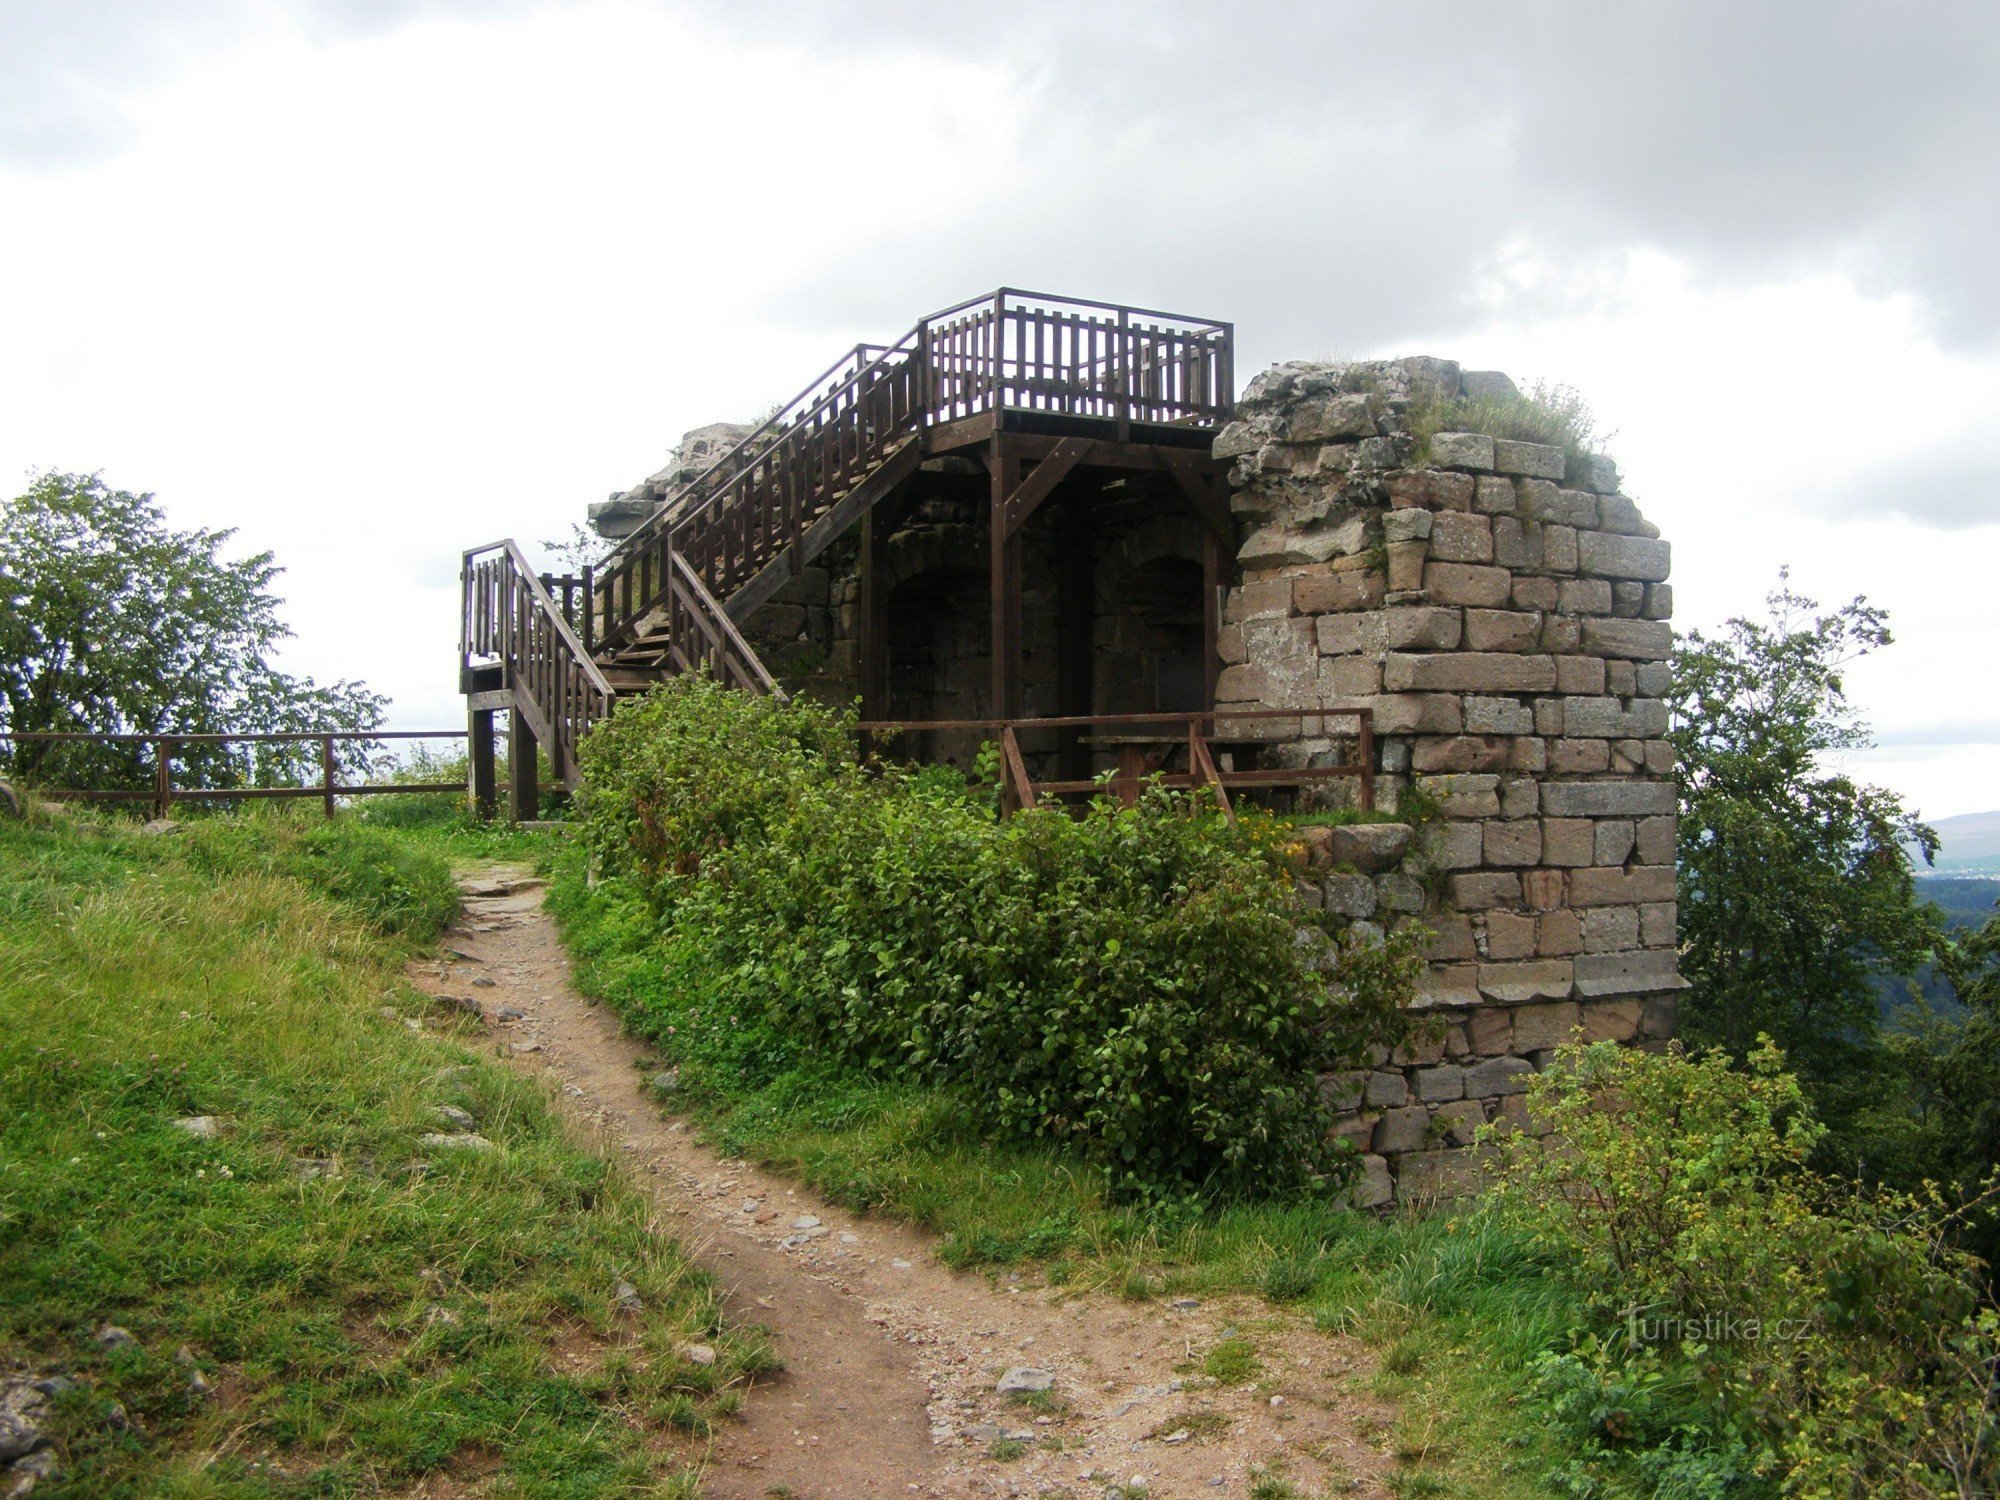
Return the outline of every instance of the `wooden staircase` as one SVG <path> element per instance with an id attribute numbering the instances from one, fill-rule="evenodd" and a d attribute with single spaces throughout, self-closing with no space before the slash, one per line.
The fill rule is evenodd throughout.
<path id="1" fill-rule="evenodd" d="M 591 724 L 609 713 L 619 692 L 639 690 L 667 675 L 706 670 L 721 680 L 762 694 L 780 691 L 738 626 L 838 538 L 914 476 L 927 458 L 1008 430 L 1106 442 L 1196 439 L 1226 418 L 1233 391 L 1231 325 L 1106 304 L 1003 289 L 927 316 L 893 345 L 857 345 L 618 545 L 602 565 L 567 577 L 536 575 L 511 539 L 464 553 L 461 683 L 475 712 L 506 708 L 530 728 L 566 785 L 577 785 L 576 746 Z"/>

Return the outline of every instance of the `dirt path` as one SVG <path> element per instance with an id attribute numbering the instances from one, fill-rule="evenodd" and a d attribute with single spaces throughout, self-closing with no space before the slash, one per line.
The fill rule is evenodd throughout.
<path id="1" fill-rule="evenodd" d="M 1381 1495 L 1390 1460 L 1379 1444 L 1392 1414 L 1358 1389 L 1369 1359 L 1358 1343 L 1317 1334 L 1253 1299 L 1139 1304 L 951 1271 L 935 1260 L 933 1239 L 902 1224 L 844 1213 L 789 1180 L 711 1151 L 647 1097 L 638 1065 L 644 1053 L 609 1014 L 577 995 L 538 884 L 521 871 L 497 866 L 463 881 L 466 909 L 444 962 L 416 965 L 413 978 L 431 993 L 478 999 L 506 1058 L 553 1080 L 568 1115 L 630 1159 L 659 1207 L 661 1222 L 718 1281 L 733 1320 L 767 1325 L 786 1369 L 750 1390 L 742 1417 L 717 1436 L 703 1493 L 721 1500 L 848 1500 L 876 1496 L 1092 1496 L 1139 1481 L 1149 1497 L 1248 1496 L 1254 1472 L 1275 1463 L 1301 1494 Z M 1256 1383 L 1224 1389 L 1183 1372 L 1230 1331 L 1253 1339 L 1264 1370 Z M 1021 1366 L 1054 1376 L 1047 1410 L 996 1393 L 1000 1375 Z"/>

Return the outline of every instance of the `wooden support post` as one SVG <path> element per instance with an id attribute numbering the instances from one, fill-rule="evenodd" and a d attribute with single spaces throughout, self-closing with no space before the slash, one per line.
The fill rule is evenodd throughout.
<path id="1" fill-rule="evenodd" d="M 1093 710 L 1095 554 L 1094 550 L 1097 491 L 1073 491 L 1063 504 L 1058 583 L 1058 717 L 1087 717 Z M 1058 731 L 1058 765 L 1061 780 L 1087 779 L 1089 752 L 1080 730 L 1073 727 Z"/>
<path id="2" fill-rule="evenodd" d="M 336 815 L 335 776 L 336 763 L 333 736 L 327 735 L 322 737 L 320 744 L 321 757 L 323 806 L 326 815 L 330 820 Z"/>
<path id="3" fill-rule="evenodd" d="M 155 816 L 162 819 L 170 817 L 172 802 L 171 761 L 174 743 L 167 736 L 154 740 L 156 761 Z"/>
<path id="4" fill-rule="evenodd" d="M 497 783 L 495 763 L 494 715 L 491 709 L 473 709 L 468 715 L 468 760 L 469 794 L 472 800 L 476 817 L 482 821 L 490 821 L 497 811 Z"/>
<path id="5" fill-rule="evenodd" d="M 516 822 L 535 821 L 539 816 L 537 739 L 522 713 L 517 709 L 509 711 L 508 751 L 510 820 Z"/>
<path id="6" fill-rule="evenodd" d="M 861 526 L 858 612 L 859 683 L 863 720 L 884 720 L 890 716 L 889 710 L 888 569 L 888 545 L 890 525 L 878 506 L 863 515 Z"/>
<path id="7" fill-rule="evenodd" d="M 1222 620 L 1222 602 L 1227 583 L 1229 562 L 1220 539 L 1214 533 L 1205 530 L 1203 537 L 1203 582 L 1202 643 L 1204 678 L 1203 708 L 1212 711 L 1216 706 L 1216 697 L 1221 667 L 1219 652 L 1219 636 Z"/>
<path id="8" fill-rule="evenodd" d="M 1018 535 L 1008 536 L 1004 505 L 1017 480 L 1019 461 L 1003 435 L 996 435 L 992 441 L 990 464 L 992 475 L 990 515 L 991 673 L 991 715 L 1000 718 L 1019 718 L 1022 712 L 1021 569 L 1021 541 Z"/>

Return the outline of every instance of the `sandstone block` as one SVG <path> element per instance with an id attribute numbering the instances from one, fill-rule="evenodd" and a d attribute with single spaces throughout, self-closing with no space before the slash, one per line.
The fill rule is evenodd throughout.
<path id="1" fill-rule="evenodd" d="M 1379 658 L 1373 655 L 1328 656 L 1319 663 L 1318 690 L 1322 698 L 1328 701 L 1370 696 L 1380 693 L 1382 670 Z"/>
<path id="2" fill-rule="evenodd" d="M 1508 764 L 1510 769 L 1528 772 L 1539 775 L 1546 771 L 1546 748 L 1543 740 L 1532 736 L 1520 736 L 1513 739 L 1509 753 Z"/>
<path id="3" fill-rule="evenodd" d="M 1459 1065 L 1451 1063 L 1441 1063 L 1436 1065 L 1413 1070 L 1411 1077 L 1412 1091 L 1416 1099 L 1426 1103 L 1436 1103 L 1462 1098 L 1464 1069 Z"/>
<path id="4" fill-rule="evenodd" d="M 1219 460 L 1231 459 L 1255 452 L 1265 442 L 1265 434 L 1248 422 L 1239 420 L 1227 423 L 1217 435 L 1212 446 L 1212 455 Z"/>
<path id="5" fill-rule="evenodd" d="M 1351 1206 L 1363 1210 L 1383 1207 L 1393 1201 L 1395 1196 L 1395 1182 L 1385 1158 L 1371 1153 L 1361 1156 L 1353 1177 L 1346 1189 L 1347 1200 Z"/>
<path id="6" fill-rule="evenodd" d="M 1385 515 L 1382 522 L 1383 542 L 1390 543 L 1426 540 L 1430 537 L 1434 523 L 1434 515 L 1426 509 L 1407 508 L 1393 510 Z"/>
<path id="7" fill-rule="evenodd" d="M 1483 862 L 1483 826 L 1476 822 L 1452 822 L 1445 825 L 1432 837 L 1432 858 L 1438 867 L 1445 870 L 1475 869 Z"/>
<path id="8" fill-rule="evenodd" d="M 1609 532 L 1638 535 L 1646 534 L 1646 523 L 1637 506 L 1631 499 L 1620 494 L 1606 494 L 1600 498 L 1600 528 Z"/>
<path id="9" fill-rule="evenodd" d="M 1517 499 L 1513 484 L 1505 478 L 1482 475 L 1476 479 L 1472 508 L 1477 512 L 1496 515 L 1512 513 L 1516 509 Z"/>
<path id="10" fill-rule="evenodd" d="M 1277 578 L 1246 583 L 1229 591 L 1225 603 L 1225 620 L 1238 621 L 1288 615 L 1292 612 L 1293 581 L 1288 578 Z"/>
<path id="11" fill-rule="evenodd" d="M 1579 1008 L 1574 1001 L 1565 1000 L 1555 1003 L 1519 1006 L 1513 1013 L 1513 1043 L 1518 1052 L 1532 1052 L 1542 1048 L 1559 1046 L 1570 1041 L 1572 1032 L 1579 1023 Z"/>
<path id="12" fill-rule="evenodd" d="M 1581 955 L 1575 960 L 1577 993 L 1588 998 L 1615 995 L 1639 995 L 1682 988 L 1685 983 L 1678 975 L 1676 956 L 1671 950 L 1642 950 L 1623 953 Z"/>
<path id="13" fill-rule="evenodd" d="M 1230 623 L 1219 626 L 1217 637 L 1217 649 L 1220 660 L 1227 665 L 1241 664 L 1247 660 L 1247 649 L 1244 638 L 1242 624 Z"/>
<path id="14" fill-rule="evenodd" d="M 1570 464 L 1566 478 L 1576 487 L 1593 491 L 1602 495 L 1616 492 L 1619 482 L 1616 464 L 1610 457 L 1600 454 L 1578 455 Z"/>
<path id="15" fill-rule="evenodd" d="M 1612 591 L 1609 581 L 1598 578 L 1561 579 L 1558 586 L 1558 610 L 1564 614 L 1577 615 L 1608 615 L 1612 608 Z"/>
<path id="16" fill-rule="evenodd" d="M 1523 735 L 1532 734 L 1534 730 L 1532 711 L 1524 704 L 1512 698 L 1469 696 L 1463 702 L 1464 725 L 1467 732 L 1478 734 Z"/>
<path id="17" fill-rule="evenodd" d="M 1664 583 L 1654 583 L 1647 586 L 1642 612 L 1645 618 L 1655 620 L 1669 620 L 1673 613 L 1673 596 L 1672 585 Z"/>
<path id="18" fill-rule="evenodd" d="M 1322 886 L 1325 897 L 1325 909 L 1336 915 L 1357 919 L 1371 917 L 1377 908 L 1377 895 L 1373 882 L 1363 875 L 1334 874 L 1327 877 Z"/>
<path id="19" fill-rule="evenodd" d="M 1418 772 L 1496 772 L 1506 768 L 1508 747 L 1504 738 L 1493 736 L 1426 737 L 1418 739 L 1413 750 L 1412 767 Z"/>
<path id="20" fill-rule="evenodd" d="M 1459 732 L 1462 726 L 1461 700 L 1453 694 L 1398 693 L 1378 700 L 1371 704 L 1377 733 L 1383 735 L 1420 734 L 1450 734 Z"/>
<path id="21" fill-rule="evenodd" d="M 1440 1105 L 1433 1113 L 1433 1131 L 1442 1134 L 1443 1139 L 1453 1145 L 1462 1147 L 1474 1144 L 1477 1132 L 1486 1122 L 1483 1105 L 1476 1100 L 1462 1099 Z"/>
<path id="22" fill-rule="evenodd" d="M 1575 737 L 1642 739 L 1664 734 L 1669 726 L 1668 709 L 1663 701 L 1654 699 L 1633 699 L 1627 702 L 1610 695 L 1601 697 L 1581 696 L 1567 698 L 1564 703 L 1564 732 Z"/>
<path id="23" fill-rule="evenodd" d="M 1569 867 L 1588 866 L 1594 862 L 1594 824 L 1588 818 L 1544 818 L 1542 825 L 1543 860 L 1552 866 Z"/>
<path id="24" fill-rule="evenodd" d="M 1670 574 L 1670 545 L 1662 540 L 1600 532 L 1586 532 L 1581 537 L 1579 547 L 1579 565 L 1582 572 L 1592 576 L 1663 582 Z"/>
<path id="25" fill-rule="evenodd" d="M 1435 562 L 1490 563 L 1494 556 L 1493 522 L 1486 516 L 1468 513 L 1443 512 L 1434 514 L 1429 544 L 1429 556 Z"/>
<path id="26" fill-rule="evenodd" d="M 1482 1056 L 1505 1055 L 1511 1051 L 1511 1009 L 1494 1006 L 1482 1006 L 1473 1011 L 1467 1022 L 1469 1044 L 1473 1053 Z M 1488 1097 L 1485 1095 L 1475 1095 L 1468 1087 L 1468 1097 Z M 1476 1067 L 1468 1070 L 1468 1083 L 1471 1074 L 1477 1071 Z"/>
<path id="27" fill-rule="evenodd" d="M 1575 654 L 1581 645 L 1581 629 L 1576 619 L 1554 615 L 1544 618 L 1540 641 L 1542 650 L 1551 654 L 1562 655 Z"/>
<path id="28" fill-rule="evenodd" d="M 1436 604 L 1497 608 L 1507 604 L 1511 594 L 1511 576 L 1505 569 L 1475 564 L 1442 562 L 1424 564 L 1420 585 Z M 1391 548 L 1391 564 L 1395 556 Z"/>
<path id="29" fill-rule="evenodd" d="M 1454 1148 L 1408 1152 L 1395 1162 L 1398 1202 L 1415 1205 L 1454 1200 L 1474 1196 L 1486 1185 L 1488 1175 L 1477 1152 Z"/>
<path id="30" fill-rule="evenodd" d="M 1301 402 L 1292 407 L 1285 421 L 1282 435 L 1287 442 L 1312 443 L 1371 437 L 1377 433 L 1372 399 L 1362 394 L 1328 396 Z"/>
<path id="31" fill-rule="evenodd" d="M 1429 1143 L 1430 1111 L 1420 1106 L 1408 1106 L 1388 1111 L 1377 1123 L 1371 1144 L 1374 1153 L 1391 1156 L 1423 1149 Z"/>
<path id="32" fill-rule="evenodd" d="M 1673 902 L 1641 903 L 1639 908 L 1641 927 L 1641 941 L 1645 947 L 1674 947 L 1677 943 L 1677 903 Z"/>
<path id="33" fill-rule="evenodd" d="M 1527 518 L 1573 528 L 1594 528 L 1598 522 L 1598 504 L 1596 495 L 1583 491 L 1561 489 L 1553 483 L 1538 479 L 1523 479 L 1517 483 L 1517 513 Z"/>
<path id="34" fill-rule="evenodd" d="M 1525 871 L 1522 876 L 1522 903 L 1534 911 L 1549 911 L 1562 908 L 1566 903 L 1566 872 L 1559 868 L 1542 868 Z"/>
<path id="35" fill-rule="evenodd" d="M 1540 811 L 1539 785 L 1533 776 L 1514 775 L 1502 779 L 1499 790 L 1502 816 L 1508 819 L 1532 818 Z"/>
<path id="36" fill-rule="evenodd" d="M 1544 553 L 1541 523 L 1512 516 L 1498 516 L 1491 523 L 1491 559 L 1498 565 L 1518 570 L 1542 567 Z"/>
<path id="37" fill-rule="evenodd" d="M 1245 570 L 1263 569 L 1325 563 L 1335 558 L 1354 556 L 1367 546 L 1365 523 L 1360 516 L 1354 516 L 1337 525 L 1302 528 L 1286 524 L 1274 524 L 1257 529 L 1242 543 L 1237 556 L 1238 565 Z"/>
<path id="38" fill-rule="evenodd" d="M 1543 566 L 1548 571 L 1556 573 L 1575 573 L 1579 565 L 1578 534 L 1575 528 L 1551 523 L 1545 527 L 1543 540 L 1544 558 Z"/>
<path id="39" fill-rule="evenodd" d="M 1470 819 L 1498 816 L 1500 811 L 1499 776 L 1488 773 L 1455 773 L 1427 776 L 1420 779 L 1420 785 L 1438 799 L 1447 818 Z"/>
<path id="40" fill-rule="evenodd" d="M 1677 1032 L 1677 998 L 1672 995 L 1655 995 L 1643 1000 L 1641 1012 L 1641 1035 L 1650 1038 L 1672 1038 Z"/>
<path id="41" fill-rule="evenodd" d="M 1486 958 L 1496 962 L 1536 957 L 1536 918 L 1527 915 L 1496 910 L 1487 913 L 1485 918 Z"/>
<path id="42" fill-rule="evenodd" d="M 1575 912 L 1563 909 L 1542 912 L 1538 919 L 1537 954 L 1546 957 L 1561 957 L 1575 955 L 1583 946 L 1580 920 Z"/>
<path id="43" fill-rule="evenodd" d="M 1647 585 L 1636 581 L 1628 580 L 1613 580 L 1612 585 L 1613 607 L 1612 612 L 1614 616 L 1625 619 L 1637 619 L 1642 614 Z"/>
<path id="44" fill-rule="evenodd" d="M 1635 689 L 1638 695 L 1648 697 L 1665 697 L 1670 690 L 1673 670 L 1668 662 L 1660 661 L 1637 663 L 1634 669 Z"/>
<path id="45" fill-rule="evenodd" d="M 1636 666 L 1631 660 L 1612 659 L 1605 662 L 1606 680 L 1605 693 L 1610 696 L 1627 697 L 1636 696 Z M 1627 622 L 1614 621 L 1609 623 L 1622 624 Z"/>
<path id="46" fill-rule="evenodd" d="M 1601 695 L 1604 691 L 1606 679 L 1606 665 L 1601 658 L 1575 655 L 1559 655 L 1557 662 L 1557 691 L 1569 695 Z"/>
<path id="47" fill-rule="evenodd" d="M 1633 906 L 1587 907 L 1580 912 L 1584 947 L 1590 953 L 1622 952 L 1640 947 L 1640 919 L 1638 909 Z"/>
<path id="48" fill-rule="evenodd" d="M 1346 568 L 1328 574 L 1300 577 L 1293 581 L 1292 609 L 1301 614 L 1322 614 L 1377 609 L 1382 603 L 1386 580 L 1380 572 L 1365 568 Z"/>
<path id="49" fill-rule="evenodd" d="M 1609 750 L 1604 740 L 1559 738 L 1549 741 L 1548 767 L 1552 774 L 1586 774 L 1606 771 L 1609 763 Z"/>
<path id="50" fill-rule="evenodd" d="M 1494 467 L 1498 472 L 1549 480 L 1562 480 L 1567 466 L 1565 452 L 1560 448 L 1519 441 L 1496 439 L 1494 446 Z"/>
<path id="51" fill-rule="evenodd" d="M 1581 1022 L 1586 1042 L 1614 1041 L 1623 1043 L 1638 1036 L 1642 1002 L 1636 999 L 1615 999 L 1587 1003 L 1582 1007 Z"/>
<path id="52" fill-rule="evenodd" d="M 1499 1056 L 1466 1069 L 1464 1081 L 1467 1098 L 1491 1098 L 1525 1093 L 1527 1077 L 1535 1071 L 1529 1062 L 1518 1056 Z"/>
<path id="53" fill-rule="evenodd" d="M 1405 856 L 1414 835 L 1410 825 L 1399 823 L 1374 823 L 1337 826 L 1326 829 L 1329 857 L 1334 864 L 1349 866 L 1364 873 L 1373 874 L 1392 869 Z"/>
<path id="54" fill-rule="evenodd" d="M 1385 546 L 1387 589 L 1394 594 L 1421 590 L 1424 585 L 1425 563 L 1428 547 L 1428 541 L 1391 542 Z"/>
<path id="55" fill-rule="evenodd" d="M 1593 618 L 1581 621 L 1581 633 L 1583 648 L 1600 656 L 1652 661 L 1666 659 L 1672 653 L 1672 628 L 1666 622 L 1634 619 Z"/>
<path id="56" fill-rule="evenodd" d="M 1540 577 L 1515 577 L 1511 592 L 1511 601 L 1514 608 L 1526 610 L 1537 610 L 1545 613 L 1555 609 L 1558 601 L 1558 580 Z"/>
<path id="57" fill-rule="evenodd" d="M 1466 652 L 1435 655 L 1391 653 L 1384 658 L 1384 687 L 1389 692 L 1433 691 L 1487 694 L 1509 692 L 1550 692 L 1555 686 L 1556 674 L 1554 660 L 1548 656 Z"/>
<path id="58" fill-rule="evenodd" d="M 1495 440 L 1484 434 L 1439 432 L 1431 440 L 1431 463 L 1437 467 L 1491 472 L 1495 466 Z"/>
<path id="59" fill-rule="evenodd" d="M 1543 788 L 1544 811 L 1558 817 L 1610 817 L 1670 814 L 1674 812 L 1676 794 L 1673 786 L 1664 782 L 1617 781 L 1604 782 L 1550 783 Z"/>
<path id="60" fill-rule="evenodd" d="M 1363 1102 L 1369 1108 L 1393 1108 L 1405 1106 L 1409 1097 L 1409 1090 L 1402 1072 L 1377 1070 L 1369 1073 L 1364 1085 Z"/>
<path id="61" fill-rule="evenodd" d="M 1492 866 L 1531 866 L 1540 863 L 1542 856 L 1541 823 L 1536 819 L 1524 818 L 1519 820 L 1489 822 L 1485 825 L 1484 842 L 1485 864 Z"/>
<path id="62" fill-rule="evenodd" d="M 1517 1005 L 1543 999 L 1566 999 L 1570 994 L 1574 977 L 1572 961 L 1567 959 L 1538 959 L 1534 960 L 1479 964 L 1477 981 L 1480 993 L 1499 1003 Z M 1526 1046 L 1520 1040 L 1520 1027 L 1516 1024 L 1516 1047 Z"/>
<path id="63" fill-rule="evenodd" d="M 1452 906 L 1462 912 L 1478 911 L 1496 907 L 1511 907 L 1520 905 L 1521 887 L 1519 875 L 1512 872 L 1455 873 L 1450 879 Z"/>
<path id="64" fill-rule="evenodd" d="M 1387 645 L 1384 615 L 1379 612 L 1370 611 L 1362 613 L 1322 614 L 1315 618 L 1317 649 L 1323 655 L 1348 655 L 1379 652 Z M 1218 647 L 1222 645 L 1221 633 L 1218 634 Z M 1225 653 L 1222 660 L 1229 661 L 1229 656 Z"/>
<path id="65" fill-rule="evenodd" d="M 1468 918 L 1454 914 L 1439 914 L 1427 923 L 1434 934 L 1427 955 L 1432 962 L 1455 962 L 1472 960 L 1477 956 L 1472 927 Z"/>
<path id="66" fill-rule="evenodd" d="M 1675 872 L 1672 866 L 1638 866 L 1630 869 L 1593 867 L 1573 871 L 1568 878 L 1572 904 L 1581 907 L 1634 904 L 1675 900 Z"/>
<path id="67" fill-rule="evenodd" d="M 1467 650 L 1475 652 L 1527 652 L 1536 650 L 1541 643 L 1541 618 L 1534 613 L 1489 609 L 1469 609 L 1465 612 L 1464 641 Z"/>
<path id="68" fill-rule="evenodd" d="M 1402 606 L 1389 608 L 1380 616 L 1386 647 L 1391 650 L 1456 650 L 1460 644 L 1463 631 L 1463 613 L 1456 609 L 1427 606 Z"/>
<path id="69" fill-rule="evenodd" d="M 1261 702 L 1267 698 L 1267 681 L 1265 668 L 1246 664 L 1225 666 L 1217 677 L 1217 697 L 1219 702 Z"/>
<path id="70" fill-rule="evenodd" d="M 1592 863 L 1599 865 L 1623 865 L 1633 849 L 1636 837 L 1634 822 L 1614 819 L 1600 822 L 1596 826 Z"/>
<path id="71" fill-rule="evenodd" d="M 1379 910 L 1403 913 L 1416 913 L 1422 911 L 1426 903 L 1426 894 L 1422 884 L 1415 876 L 1393 871 L 1375 876 Z"/>

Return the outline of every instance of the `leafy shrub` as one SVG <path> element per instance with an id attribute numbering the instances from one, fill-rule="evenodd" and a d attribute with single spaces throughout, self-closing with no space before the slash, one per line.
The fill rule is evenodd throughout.
<path id="1" fill-rule="evenodd" d="M 1700 1495 L 1747 1492 L 1818 1495 L 1988 1493 L 2000 1475 L 1992 1404 L 2000 1342 L 1993 1313 L 1978 1308 L 1976 1262 L 1947 1241 L 1952 1216 L 1934 1196 L 1870 1195 L 1810 1173 L 1806 1164 L 1823 1133 L 1777 1051 L 1765 1042 L 1740 1069 L 1723 1056 L 1652 1055 L 1607 1043 L 1566 1049 L 1530 1086 L 1530 1108 L 1552 1131 L 1546 1143 L 1524 1135 L 1500 1137 L 1499 1207 L 1570 1276 L 1588 1314 L 1570 1349 L 1540 1363 L 1537 1388 L 1593 1462 L 1644 1478 L 1647 1493 Z M 1573 1473 L 1573 1492 L 1598 1493 Z"/>
<path id="2" fill-rule="evenodd" d="M 656 942 L 665 971 L 641 1022 L 700 1074 L 746 1082 L 827 1067 L 952 1088 L 990 1132 L 1074 1143 L 1124 1192 L 1241 1191 L 1298 1185 L 1339 1169 L 1316 1076 L 1396 1040 L 1422 955 L 1414 933 L 1375 944 L 1338 940 L 1294 900 L 1280 830 L 1248 818 L 1232 826 L 1203 805 L 1155 789 L 1128 810 L 1103 801 L 1078 816 L 1045 808 L 996 824 L 987 798 L 948 774 L 861 763 L 846 718 L 822 708 L 749 697 L 698 679 L 680 679 L 618 714 L 586 744 L 585 838 L 604 881 L 594 900 L 626 904 L 611 940 L 639 963 Z"/>

